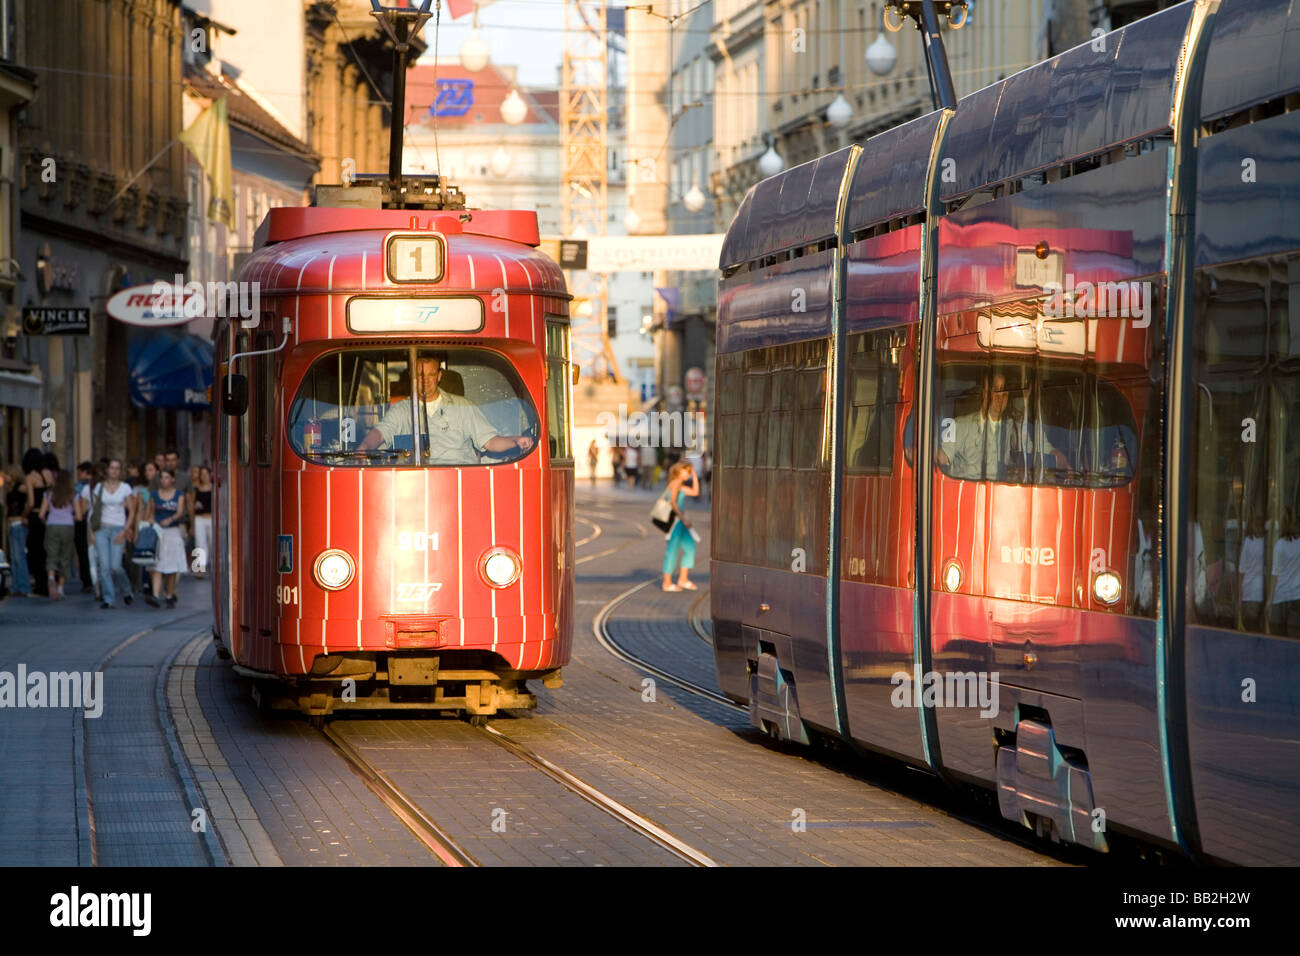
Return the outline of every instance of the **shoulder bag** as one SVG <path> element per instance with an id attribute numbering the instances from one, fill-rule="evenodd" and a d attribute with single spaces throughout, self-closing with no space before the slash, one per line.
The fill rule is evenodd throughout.
<path id="1" fill-rule="evenodd" d="M 676 519 L 676 514 L 667 496 L 667 488 L 663 495 L 657 500 L 650 513 L 651 522 L 663 532 L 668 533 Z"/>

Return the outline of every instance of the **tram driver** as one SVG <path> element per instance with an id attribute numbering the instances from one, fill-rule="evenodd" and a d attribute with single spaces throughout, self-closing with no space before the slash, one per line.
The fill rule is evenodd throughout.
<path id="1" fill-rule="evenodd" d="M 438 388 L 447 361 L 444 353 L 420 355 L 417 360 L 419 400 L 416 404 L 416 414 L 421 416 L 420 432 L 424 437 L 427 463 L 438 465 L 478 465 L 481 451 L 502 453 L 519 449 L 523 454 L 532 449 L 533 439 L 528 436 L 501 436 L 479 409 L 465 398 Z M 363 451 L 392 447 L 395 436 L 411 436 L 411 411 L 407 402 L 403 401 L 393 405 L 383 417 L 367 434 L 358 447 Z"/>

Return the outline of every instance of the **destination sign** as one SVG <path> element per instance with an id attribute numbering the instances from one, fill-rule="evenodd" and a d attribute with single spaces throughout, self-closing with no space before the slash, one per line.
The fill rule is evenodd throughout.
<path id="1" fill-rule="evenodd" d="M 347 320 L 349 330 L 355 333 L 393 333 L 478 332 L 485 326 L 485 312 L 482 300 L 471 296 L 460 297 L 434 296 L 414 298 L 367 297 L 357 296 L 347 302 Z"/>

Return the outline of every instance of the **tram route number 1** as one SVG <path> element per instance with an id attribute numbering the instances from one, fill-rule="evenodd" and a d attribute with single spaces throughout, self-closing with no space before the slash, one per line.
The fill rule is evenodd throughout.
<path id="1" fill-rule="evenodd" d="M 299 587 L 295 586 L 276 586 L 276 600 L 278 605 L 297 605 L 299 602 Z"/>

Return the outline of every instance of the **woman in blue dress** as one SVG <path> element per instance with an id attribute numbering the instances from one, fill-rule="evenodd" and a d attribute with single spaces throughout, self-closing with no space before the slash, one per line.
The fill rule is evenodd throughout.
<path id="1" fill-rule="evenodd" d="M 696 543 L 691 524 L 683 514 L 686 496 L 698 497 L 700 493 L 699 480 L 691 464 L 685 461 L 679 461 L 670 468 L 667 496 L 677 518 L 668 536 L 666 552 L 663 564 L 663 580 L 662 587 L 664 591 L 697 590 L 696 585 L 689 581 L 688 572 L 694 565 Z M 674 584 L 671 577 L 673 568 L 680 566 L 678 581 Z"/>

